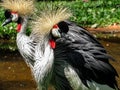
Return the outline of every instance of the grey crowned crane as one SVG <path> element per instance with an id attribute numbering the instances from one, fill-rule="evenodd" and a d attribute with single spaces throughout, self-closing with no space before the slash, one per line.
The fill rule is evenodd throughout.
<path id="1" fill-rule="evenodd" d="M 32 38 L 30 35 L 30 37 L 26 35 L 26 30 L 28 22 L 28 18 L 33 14 L 35 8 L 34 7 L 34 0 L 5 0 L 1 3 L 1 7 L 2 5 L 6 10 L 4 14 L 6 18 L 5 22 L 1 25 L 4 26 L 12 22 L 16 22 L 17 24 L 17 29 L 16 29 L 18 33 L 17 36 L 16 40 L 18 48 L 22 56 L 24 57 L 25 61 L 28 65 L 28 66 L 32 67 L 34 61 L 33 57 L 34 55 L 33 51 L 34 52 L 36 42 L 35 44 L 35 42 Z"/>
<path id="2" fill-rule="evenodd" d="M 103 46 L 86 30 L 79 26 L 78 26 L 74 23 L 67 20 L 71 15 L 72 14 L 68 12 L 66 8 L 60 8 L 51 10 L 50 11 L 48 7 L 48 11 L 43 11 L 31 24 L 32 32 L 30 36 L 27 36 L 25 32 L 26 31 L 27 21 L 27 15 L 29 15 L 33 9 L 30 10 L 29 13 L 26 11 L 28 9 L 27 5 L 29 4 L 29 8 L 31 7 L 30 0 L 19 0 L 21 1 L 13 0 L 4 0 L 2 6 L 9 10 L 10 11 L 6 11 L 5 15 L 7 19 L 3 25 L 5 25 L 12 21 L 13 21 L 17 22 L 19 27 L 18 30 L 19 31 L 17 35 L 17 45 L 19 50 L 21 54 L 24 58 L 31 70 L 36 82 L 37 82 L 39 90 L 47 90 L 49 86 L 53 86 L 55 90 L 117 90 L 119 89 L 117 83 L 116 79 L 115 79 L 118 75 L 116 71 L 113 66 L 109 63 L 109 59 L 112 59 L 107 53 Z M 28 13 L 21 13 L 21 7 L 25 6 L 24 10 Z M 10 7 L 9 6 L 9 5 L 13 5 L 14 7 L 14 3 L 17 3 L 15 7 L 20 7 L 14 9 Z M 23 10 L 22 8 L 22 12 L 24 12 Z"/>

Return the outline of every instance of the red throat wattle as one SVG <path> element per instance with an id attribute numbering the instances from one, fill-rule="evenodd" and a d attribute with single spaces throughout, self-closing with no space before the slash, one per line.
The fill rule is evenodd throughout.
<path id="1" fill-rule="evenodd" d="M 20 31 L 22 25 L 21 24 L 17 24 L 17 32 L 21 32 Z M 17 12 L 11 12 L 11 14 L 17 14 L 18 16 Z"/>
<path id="2" fill-rule="evenodd" d="M 21 32 L 20 31 L 22 25 L 20 24 L 18 24 L 17 27 L 17 32 Z"/>
<path id="3" fill-rule="evenodd" d="M 55 40 L 51 39 L 50 41 L 49 39 L 49 43 L 52 49 L 55 49 L 56 48 L 56 44 Z M 58 25 L 57 24 L 52 27 L 54 28 L 58 28 Z"/>
<path id="4" fill-rule="evenodd" d="M 55 49 L 56 47 L 56 42 L 55 41 L 51 39 L 50 41 L 49 39 L 49 43 L 52 49 Z"/>

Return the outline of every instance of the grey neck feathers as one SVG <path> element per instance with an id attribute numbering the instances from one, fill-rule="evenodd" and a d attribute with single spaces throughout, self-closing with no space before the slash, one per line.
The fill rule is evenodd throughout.
<path id="1" fill-rule="evenodd" d="M 19 33 L 26 34 L 26 32 L 28 21 L 28 17 L 24 17 L 23 19 L 21 28 Z"/>

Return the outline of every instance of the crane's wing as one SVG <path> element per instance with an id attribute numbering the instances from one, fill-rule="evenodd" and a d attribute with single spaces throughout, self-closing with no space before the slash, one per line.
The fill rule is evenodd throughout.
<path id="1" fill-rule="evenodd" d="M 89 32 L 82 28 L 78 26 L 71 22 L 67 21 L 65 22 L 68 24 L 69 30 L 67 34 L 63 34 L 65 35 L 61 38 L 56 40 L 57 46 L 56 44 L 55 55 L 56 75 L 58 75 L 62 77 L 60 78 L 64 77 L 64 73 L 62 72 L 62 68 L 63 68 L 68 64 L 72 66 L 79 76 L 83 83 L 87 86 L 87 81 L 91 81 L 90 82 L 94 81 L 101 84 L 106 84 L 111 87 L 114 88 L 118 87 L 116 82 L 115 77 L 119 75 L 117 74 L 116 70 L 113 67 L 109 62 L 109 61 L 107 60 L 112 59 L 106 52 L 106 51 L 102 45 L 91 35 L 90 36 Z"/>
<path id="2" fill-rule="evenodd" d="M 36 42 L 31 38 L 29 36 L 18 34 L 17 37 L 17 45 L 20 52 L 20 53 L 25 60 L 25 61 L 28 65 L 29 66 L 33 67 L 33 65 L 35 61 L 34 60 L 34 56 L 35 52 Z"/>

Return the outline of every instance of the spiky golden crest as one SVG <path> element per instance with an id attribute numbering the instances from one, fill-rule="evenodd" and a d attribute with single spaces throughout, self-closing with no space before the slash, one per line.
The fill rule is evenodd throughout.
<path id="1" fill-rule="evenodd" d="M 2 4 L 1 2 L 0 5 L 6 9 L 7 9 L 13 12 L 17 12 L 19 15 L 23 15 L 23 16 L 31 14 L 34 12 L 34 0 L 3 0 Z"/>
<path id="2" fill-rule="evenodd" d="M 67 19 L 71 16 L 71 14 L 67 8 L 62 8 L 54 9 L 52 10 L 48 8 L 48 9 L 43 10 L 45 11 L 41 11 L 41 13 L 38 17 L 37 16 L 35 21 L 33 21 L 32 26 L 32 32 L 38 34 L 39 35 L 43 35 L 49 33 L 51 29 L 52 29 L 55 24 L 59 24 L 58 23 Z"/>

